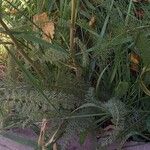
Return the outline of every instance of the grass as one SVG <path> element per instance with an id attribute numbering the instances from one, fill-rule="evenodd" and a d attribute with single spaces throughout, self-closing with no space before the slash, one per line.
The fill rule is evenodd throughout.
<path id="1" fill-rule="evenodd" d="M 2 111 L 6 115 L 2 116 L 2 122 L 10 124 L 9 116 L 14 108 L 20 110 L 32 102 L 32 107 L 35 108 L 32 114 L 26 111 L 14 116 L 20 119 L 16 124 L 25 116 L 25 121 L 29 125 L 40 121 L 46 117 L 48 120 L 52 118 L 57 118 L 63 121 L 64 126 L 72 123 L 72 119 L 78 120 L 80 118 L 88 118 L 92 117 L 93 122 L 98 122 L 96 125 L 103 128 L 104 124 L 108 125 L 112 124 L 120 127 L 120 131 L 112 142 L 116 140 L 120 140 L 124 141 L 123 137 L 135 137 L 133 133 L 149 136 L 149 119 L 148 121 L 149 112 L 146 107 L 150 104 L 148 100 L 150 95 L 149 83 L 149 67 L 150 63 L 149 42 L 149 33 L 150 29 L 149 20 L 149 2 L 134 2 L 131 0 L 126 1 L 116 0 L 118 1 L 110 0 L 101 1 L 93 0 L 86 0 L 74 1 L 62 0 L 61 2 L 53 0 L 49 1 L 46 0 L 41 3 L 36 1 L 21 1 L 17 0 L 13 2 L 5 0 L 1 3 L 1 11 L 0 22 L 1 26 L 0 30 L 3 35 L 8 35 L 0 41 L 9 54 L 8 60 L 11 58 L 17 63 L 17 70 L 21 71 L 17 74 L 15 70 L 10 70 L 15 72 L 17 76 L 21 77 L 21 81 L 15 79 L 22 87 L 25 83 L 34 88 L 37 93 L 34 93 L 35 100 L 33 102 L 27 95 L 25 100 L 22 96 L 21 105 L 18 105 L 19 101 L 17 97 L 11 100 L 4 97 L 8 106 L 7 110 L 1 106 Z M 121 129 L 121 117 L 125 120 L 129 120 L 129 127 Z M 44 26 L 50 22 L 54 22 L 54 31 L 49 28 L 44 33 Z M 42 39 L 43 35 L 49 36 L 54 32 L 54 36 L 51 43 Z M 45 94 L 53 91 L 58 93 L 54 96 Z M 47 14 L 47 18 L 39 18 L 43 12 Z M 126 110 L 126 114 L 121 114 L 121 107 Z M 88 93 L 91 86 L 95 90 L 90 94 Z M 134 119 L 137 121 L 135 126 L 130 125 Z M 38 17 L 37 22 L 32 19 L 36 14 Z M 12 43 L 16 52 L 14 53 L 11 48 Z M 8 66 L 13 64 L 7 64 L 7 72 L 10 67 Z M 61 93 L 63 101 L 59 101 Z M 65 131 L 65 126 L 60 130 Z M 117 123 L 114 117 L 118 118 Z M 90 106 L 97 106 L 100 108 L 92 107 Z M 70 98 L 69 102 L 66 97 Z M 59 128 L 56 126 L 55 131 Z M 59 134 L 55 137 L 59 138 Z M 74 115 L 74 110 L 77 110 Z M 126 121 L 123 125 L 126 126 Z M 142 124 L 145 127 L 141 128 Z M 6 81 L 3 86 L 7 83 Z"/>

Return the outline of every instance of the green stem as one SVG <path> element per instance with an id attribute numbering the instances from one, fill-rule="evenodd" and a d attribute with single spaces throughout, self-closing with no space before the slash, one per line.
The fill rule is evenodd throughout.
<path id="1" fill-rule="evenodd" d="M 75 54 L 74 45 L 75 31 L 75 27 L 77 12 L 77 0 L 72 0 L 71 3 L 71 16 L 70 31 L 70 52 L 72 60 L 75 61 Z"/>

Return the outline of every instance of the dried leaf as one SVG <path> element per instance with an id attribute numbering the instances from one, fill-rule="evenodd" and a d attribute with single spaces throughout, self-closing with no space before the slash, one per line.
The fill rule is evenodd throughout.
<path id="1" fill-rule="evenodd" d="M 13 15 L 16 15 L 18 11 L 18 10 L 14 8 L 10 10 L 9 13 Z"/>
<path id="2" fill-rule="evenodd" d="M 45 40 L 51 43 L 53 38 L 54 38 L 54 32 L 55 34 L 54 30 L 55 32 L 55 27 L 53 22 L 51 21 L 50 21 L 46 23 L 45 24 L 42 28 L 43 32 L 44 32 L 42 36 L 44 40 Z"/>
<path id="3" fill-rule="evenodd" d="M 96 23 L 96 19 L 95 16 L 92 16 L 89 22 L 89 26 L 92 27 L 94 27 Z"/>
<path id="4" fill-rule="evenodd" d="M 133 63 L 138 65 L 140 62 L 140 56 L 138 54 L 134 53 L 130 53 L 129 57 L 130 55 L 130 61 Z"/>
<path id="5" fill-rule="evenodd" d="M 42 37 L 43 39 L 51 43 L 53 41 L 51 41 L 54 37 L 54 32 L 55 34 L 54 30 L 55 30 L 54 22 L 50 21 L 47 13 L 46 12 L 42 12 L 44 13 L 38 14 L 33 16 L 33 21 L 38 27 L 42 29 L 43 32 Z M 37 27 L 33 26 L 33 29 L 36 30 L 36 28 Z"/>
<path id="6" fill-rule="evenodd" d="M 47 119 L 43 119 L 41 127 L 40 135 L 38 141 L 38 145 L 43 147 L 45 144 L 45 134 L 47 126 Z"/>
<path id="7" fill-rule="evenodd" d="M 57 144 L 55 142 L 53 145 L 53 150 L 59 150 L 57 148 Z"/>
<path id="8" fill-rule="evenodd" d="M 34 15 L 33 18 L 33 22 L 38 26 L 41 28 L 45 23 L 49 21 L 48 14 L 46 12 L 42 12 L 44 13 Z M 34 28 L 35 29 L 36 29 L 35 25 Z"/>

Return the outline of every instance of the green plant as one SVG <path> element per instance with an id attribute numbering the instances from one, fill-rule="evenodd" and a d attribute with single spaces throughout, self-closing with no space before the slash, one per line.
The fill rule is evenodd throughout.
<path id="1" fill-rule="evenodd" d="M 1 10 L 0 22 L 1 26 L 0 30 L 2 38 L 0 42 L 7 51 L 13 60 L 8 64 L 8 72 L 15 61 L 18 69 L 21 72 L 21 88 L 17 88 L 13 90 L 2 85 L 11 93 L 8 99 L 6 94 L 2 97 L 1 118 L 2 122 L 10 127 L 14 125 L 31 125 L 45 118 L 49 119 L 53 118 L 64 121 L 65 127 L 60 128 L 65 132 L 61 139 L 67 138 L 66 142 L 63 146 L 65 150 L 69 138 L 77 129 L 79 133 L 100 129 L 103 131 L 103 126 L 113 125 L 113 130 L 107 138 L 103 138 L 101 145 L 106 145 L 116 141 L 121 141 L 121 146 L 130 137 L 134 138 L 134 134 L 145 135 L 144 133 L 149 133 L 149 112 L 147 107 L 150 94 L 149 89 L 149 68 L 150 63 L 149 59 L 150 55 L 149 50 L 149 9 L 150 3 L 146 2 L 136 3 L 131 0 L 126 1 L 118 0 L 104 0 L 106 1 L 90 0 L 70 1 L 66 0 L 58 1 L 54 0 L 48 1 L 40 1 L 16 0 L 12 2 L 5 0 L 1 3 Z M 25 83 L 35 89 L 25 88 L 22 87 Z M 55 132 L 51 135 L 49 131 L 46 136 L 50 135 L 55 138 Z M 60 130 L 56 124 L 54 131 Z M 137 125 L 132 126 L 133 119 Z M 16 110 L 18 114 L 12 111 L 12 108 Z M 4 108 L 6 102 L 8 109 Z M 12 74 L 16 71 L 11 69 Z M 11 114 L 13 118 L 7 117 Z M 51 145 L 59 136 L 55 140 L 50 142 Z M 15 51 L 12 51 L 12 45 Z M 86 120 L 81 123 L 80 120 Z M 89 89 L 88 93 L 85 92 Z"/>

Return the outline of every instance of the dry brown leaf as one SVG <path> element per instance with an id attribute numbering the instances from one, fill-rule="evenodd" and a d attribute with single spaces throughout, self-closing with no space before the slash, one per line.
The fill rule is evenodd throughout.
<path id="1" fill-rule="evenodd" d="M 48 14 L 46 12 L 42 12 L 44 13 L 34 15 L 33 18 L 33 22 L 38 26 L 41 28 L 45 23 L 49 21 Z M 36 29 L 35 25 L 34 28 L 35 29 Z"/>
<path id="2" fill-rule="evenodd" d="M 94 27 L 96 22 L 96 20 L 95 16 L 92 16 L 89 22 L 89 26 L 92 27 Z"/>
<path id="3" fill-rule="evenodd" d="M 42 34 L 42 38 L 48 42 L 50 42 L 51 44 L 53 37 L 54 39 L 55 27 L 54 22 L 50 21 L 47 13 L 46 12 L 42 12 L 44 13 L 38 14 L 33 16 L 33 21 L 37 26 L 41 28 L 43 32 Z M 35 32 L 36 28 L 36 27 L 34 26 L 33 28 Z"/>
<path id="4" fill-rule="evenodd" d="M 14 8 L 10 10 L 9 13 L 13 15 L 16 15 L 18 11 L 18 10 Z"/>
<path id="5" fill-rule="evenodd" d="M 55 142 L 53 145 L 53 150 L 59 150 L 57 148 L 57 144 Z"/>
<path id="6" fill-rule="evenodd" d="M 130 53 L 129 55 L 129 59 L 131 63 L 130 66 L 130 70 L 133 72 L 131 73 L 136 72 L 134 73 L 139 72 L 139 65 L 141 60 L 140 56 L 136 53 Z"/>
<path id="7" fill-rule="evenodd" d="M 53 38 L 54 38 L 55 28 L 54 23 L 51 21 L 50 21 L 46 23 L 45 24 L 42 28 L 43 32 L 44 32 L 42 36 L 44 40 L 45 40 L 51 43 Z"/>
<path id="8" fill-rule="evenodd" d="M 47 119 L 43 119 L 41 127 L 40 135 L 38 141 L 38 145 L 43 146 L 45 145 L 45 134 L 47 126 Z"/>
<path id="9" fill-rule="evenodd" d="M 130 61 L 135 64 L 138 65 L 140 62 L 140 56 L 138 54 L 134 53 L 130 53 L 129 57 L 130 55 Z"/>

